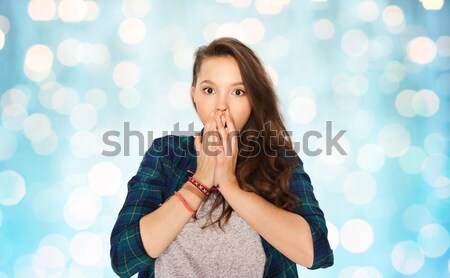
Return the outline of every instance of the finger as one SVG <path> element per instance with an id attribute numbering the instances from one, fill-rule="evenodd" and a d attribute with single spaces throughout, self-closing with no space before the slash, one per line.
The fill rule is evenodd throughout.
<path id="1" fill-rule="evenodd" d="M 237 145 L 237 135 L 238 135 L 235 127 L 234 122 L 228 109 L 225 112 L 225 118 L 227 126 L 229 136 L 231 136 L 232 146 L 234 149 Z"/>
<path id="2" fill-rule="evenodd" d="M 216 116 L 216 122 L 218 129 L 219 134 L 221 135 L 221 140 L 223 146 L 224 144 L 226 137 L 225 131 L 222 123 L 219 116 Z"/>
<path id="3" fill-rule="evenodd" d="M 215 128 L 213 127 L 214 119 L 214 112 L 212 112 L 205 126 L 205 128 L 203 136 L 203 141 L 201 142 L 205 142 L 205 138 L 207 142 L 208 140 L 208 138 L 207 137 L 211 135 L 211 130 Z"/>
<path id="4" fill-rule="evenodd" d="M 201 154 L 201 150 L 200 133 L 196 133 L 195 136 L 194 144 L 195 146 L 196 154 L 197 156 Z"/>
<path id="5" fill-rule="evenodd" d="M 235 130 L 235 127 L 234 122 L 228 109 L 225 112 L 225 119 L 227 126 L 228 129 L 231 130 Z"/>

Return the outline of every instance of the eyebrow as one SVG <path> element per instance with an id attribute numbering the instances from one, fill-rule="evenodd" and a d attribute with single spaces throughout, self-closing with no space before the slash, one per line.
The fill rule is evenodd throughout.
<path id="1" fill-rule="evenodd" d="M 204 83 L 208 83 L 216 85 L 215 84 L 213 81 L 209 80 L 202 80 L 204 81 L 200 82 L 200 84 Z M 236 82 L 234 83 L 230 84 L 232 85 L 244 85 L 244 83 L 242 82 Z"/>

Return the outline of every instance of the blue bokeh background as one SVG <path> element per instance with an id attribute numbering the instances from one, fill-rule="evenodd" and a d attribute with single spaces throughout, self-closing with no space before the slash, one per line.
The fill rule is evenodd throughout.
<path id="1" fill-rule="evenodd" d="M 449 203 L 450 189 L 449 174 L 450 6 L 442 0 L 385 1 L 381 0 L 347 1 L 265 1 L 261 0 L 173 1 L 130 0 L 116 1 L 53 0 L 2 0 L 0 7 L 0 277 L 116 277 L 109 266 L 109 238 L 112 227 L 126 195 L 126 184 L 136 171 L 142 157 L 139 147 L 147 149 L 148 143 L 179 125 L 179 130 L 199 130 L 203 127 L 191 103 L 189 94 L 194 50 L 218 37 L 232 36 L 242 40 L 258 54 L 275 84 L 285 121 L 294 141 L 301 143 L 298 151 L 312 180 L 316 196 L 326 216 L 330 242 L 335 253 L 335 265 L 331 268 L 312 271 L 298 265 L 300 277 L 449 277 Z M 340 142 L 347 154 L 336 152 L 311 156 L 304 151 L 304 134 L 311 130 L 320 131 L 325 137 L 308 141 L 310 149 L 325 148 L 326 121 L 332 122 L 332 136 L 345 129 Z M 111 130 L 120 132 L 120 136 L 109 138 L 121 144 L 122 150 L 115 156 L 102 155 L 103 150 L 114 150 L 102 140 L 103 133 Z M 127 137 L 126 125 L 144 135 L 145 143 L 135 136 Z M 126 154 L 124 141 L 128 138 L 130 151 Z"/>

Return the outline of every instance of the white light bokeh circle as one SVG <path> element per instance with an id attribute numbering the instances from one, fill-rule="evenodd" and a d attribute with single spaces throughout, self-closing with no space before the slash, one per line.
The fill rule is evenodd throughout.
<path id="1" fill-rule="evenodd" d="M 334 137 L 339 138 L 336 145 L 331 147 L 328 151 L 326 135 L 321 138 L 322 139 L 315 140 L 316 144 L 317 145 L 311 144 L 307 146 L 312 150 L 319 148 L 322 150 L 319 157 L 320 161 L 328 165 L 341 165 L 345 163 L 348 159 L 348 154 L 351 153 L 351 145 L 345 134 L 346 133 L 341 133 L 340 137 L 337 136 L 337 133 L 341 131 L 340 127 L 335 127 L 331 126 L 330 132 L 330 136 Z M 340 148 L 342 148 L 342 154 Z M 314 147 L 309 147 L 312 145 Z"/>
<path id="2" fill-rule="evenodd" d="M 186 109 L 191 108 L 192 104 L 191 99 L 191 85 L 185 82 L 178 82 L 174 84 L 169 88 L 168 97 L 171 106 L 177 109 L 182 109 L 182 110 Z"/>
<path id="3" fill-rule="evenodd" d="M 403 241 L 396 244 L 391 253 L 391 261 L 394 268 L 399 272 L 403 274 L 408 275 L 416 273 L 421 269 L 424 263 L 424 256 L 422 251 L 415 241 L 408 240 L 407 241 Z"/>
<path id="4" fill-rule="evenodd" d="M 11 170 L 8 170 L 0 172 L 0 205 L 8 206 L 12 206 L 18 204 L 22 200 L 25 195 L 26 191 L 26 186 L 24 178 L 16 172 Z"/>
<path id="5" fill-rule="evenodd" d="M 87 10 L 87 6 L 86 1 L 82 0 L 61 0 L 61 2 L 59 2 L 58 11 L 59 16 L 62 21 L 67 22 L 79 22 L 83 20 L 86 16 Z"/>
<path id="6" fill-rule="evenodd" d="M 352 73 L 357 74 L 361 74 L 365 73 L 368 69 L 369 65 L 368 60 L 365 56 L 350 56 L 348 59 L 347 63 L 347 67 Z"/>
<path id="7" fill-rule="evenodd" d="M 24 254 L 17 258 L 15 262 L 14 263 L 13 270 L 14 276 L 12 277 L 34 277 L 37 275 L 33 272 L 32 265 L 32 261 L 33 255 L 31 254 Z"/>
<path id="8" fill-rule="evenodd" d="M 373 144 L 366 144 L 359 149 L 357 155 L 357 163 L 360 168 L 366 171 L 373 173 L 379 171 L 383 166 L 385 161 L 385 157 L 383 149 L 377 145 Z"/>
<path id="9" fill-rule="evenodd" d="M 32 141 L 40 141 L 50 136 L 52 129 L 52 125 L 50 119 L 46 115 L 39 113 L 34 113 L 27 117 L 24 123 L 23 128 L 26 136 Z"/>
<path id="10" fill-rule="evenodd" d="M 0 161 L 3 160 L 7 160 L 11 158 L 14 154 L 16 152 L 17 146 L 17 137 L 15 133 L 6 129 L 2 127 L 0 127 L 0 143 L 1 141 L 0 148 Z"/>
<path id="11" fill-rule="evenodd" d="M 61 84 L 54 82 L 45 82 L 40 85 L 40 89 L 38 95 L 39 101 L 42 106 L 48 109 L 54 109 L 53 104 L 53 96 L 57 90 L 58 90 L 63 87 L 62 86 Z"/>
<path id="12" fill-rule="evenodd" d="M 359 172 L 350 173 L 345 179 L 343 185 L 343 190 L 346 198 L 352 203 L 356 205 L 362 205 L 367 204 L 371 202 L 375 196 L 377 191 L 377 185 L 375 179 L 369 174 L 360 170 Z"/>
<path id="13" fill-rule="evenodd" d="M 78 40 L 71 38 L 69 38 L 64 40 L 58 45 L 57 52 L 57 57 L 60 63 L 66 66 L 68 66 L 72 67 L 77 65 L 80 61 L 78 55 L 73 55 L 77 53 L 78 49 L 82 47 L 82 45 Z"/>
<path id="14" fill-rule="evenodd" d="M 404 29 L 405 27 L 405 20 L 404 16 L 403 11 L 399 6 L 393 5 L 391 5 L 386 7 L 383 11 L 383 20 L 385 24 L 388 31 L 395 34 L 401 33 Z"/>
<path id="15" fill-rule="evenodd" d="M 435 59 L 437 51 L 436 45 L 431 39 L 427 37 L 420 36 L 415 38 L 408 42 L 406 50 L 409 59 L 415 63 L 420 64 L 426 64 L 431 62 Z"/>
<path id="16" fill-rule="evenodd" d="M 346 267 L 339 272 L 338 278 L 383 278 L 383 276 L 380 271 L 376 268 L 372 266 L 359 267 L 353 266 L 349 266 L 351 267 Z"/>
<path id="17" fill-rule="evenodd" d="M 120 38 L 124 43 L 133 45 L 139 43 L 145 38 L 146 34 L 146 26 L 144 22 L 138 18 L 129 18 L 127 19 L 126 19 L 120 24 L 118 32 Z"/>
<path id="18" fill-rule="evenodd" d="M 36 154 L 44 156 L 48 156 L 52 154 L 57 150 L 59 139 L 58 135 L 52 130 L 51 129 L 49 136 L 48 136 L 41 140 L 34 140 L 30 143 L 32 143 L 32 147 Z"/>
<path id="19" fill-rule="evenodd" d="M 327 40 L 333 37 L 335 30 L 333 23 L 330 20 L 326 19 L 320 19 L 315 22 L 313 27 L 314 33 L 317 38 L 321 40 Z"/>
<path id="20" fill-rule="evenodd" d="M 9 30 L 10 30 L 10 22 L 8 18 L 2 15 L 0 15 L 0 31 L 2 31 L 4 35 L 8 34 Z"/>
<path id="21" fill-rule="evenodd" d="M 110 57 L 110 52 L 107 46 L 103 44 L 99 43 L 98 43 L 91 46 L 89 52 L 90 58 L 91 56 L 90 63 L 97 65 L 107 65 L 109 61 Z"/>
<path id="22" fill-rule="evenodd" d="M 131 87 L 135 86 L 139 81 L 141 76 L 141 74 L 140 70 L 136 64 L 129 61 L 123 61 L 121 62 L 115 66 L 113 73 L 113 79 L 115 83 L 117 86 L 122 88 Z"/>
<path id="23" fill-rule="evenodd" d="M 119 100 L 120 104 L 126 108 L 130 109 L 135 107 L 139 105 L 141 101 L 141 94 L 136 88 L 132 87 L 128 87 L 123 89 L 122 89 L 119 94 Z"/>
<path id="24" fill-rule="evenodd" d="M 255 5 L 257 12 L 263 15 L 271 15 L 280 13 L 283 10 L 284 6 L 289 4 L 290 0 L 273 1 L 261 0 L 255 0 Z"/>
<path id="25" fill-rule="evenodd" d="M 246 18 L 239 23 L 239 26 L 245 36 L 242 39 L 246 44 L 253 45 L 260 43 L 264 38 L 265 32 L 265 27 L 263 23 L 258 19 L 254 18 Z"/>
<path id="26" fill-rule="evenodd" d="M 420 0 L 424 8 L 424 9 L 429 10 L 439 10 L 443 7 L 445 0 Z"/>
<path id="27" fill-rule="evenodd" d="M 71 110 L 70 117 L 70 121 L 73 127 L 78 130 L 88 130 L 94 127 L 97 123 L 97 112 L 93 106 L 89 104 L 85 104 L 83 103 L 77 105 Z"/>
<path id="28" fill-rule="evenodd" d="M 420 231 L 418 235 L 417 241 L 419 245 L 423 251 L 424 255 L 428 257 L 435 258 L 439 257 L 443 255 L 447 252 L 450 243 L 449 234 L 445 227 L 439 224 L 433 223 L 434 224 L 429 224 L 423 227 Z"/>
<path id="29" fill-rule="evenodd" d="M 22 105 L 25 109 L 27 107 L 29 100 L 29 95 L 25 92 L 25 88 L 17 87 L 15 87 L 8 90 L 1 95 L 1 106 L 4 110 L 8 105 L 15 104 Z"/>
<path id="30" fill-rule="evenodd" d="M 0 50 L 2 50 L 4 46 L 5 40 L 5 35 L 1 29 L 0 32 Z"/>
<path id="31" fill-rule="evenodd" d="M 446 139 L 444 135 L 440 133 L 435 132 L 427 135 L 424 141 L 424 149 L 425 149 L 427 153 L 431 154 L 440 153 L 444 153 L 446 152 L 448 139 Z"/>
<path id="32" fill-rule="evenodd" d="M 85 96 L 85 102 L 91 104 L 94 108 L 98 110 L 104 108 L 107 102 L 107 97 L 104 91 L 100 89 L 93 89 L 89 91 L 88 91 Z"/>
<path id="33" fill-rule="evenodd" d="M 86 9 L 85 14 L 83 20 L 90 21 L 96 20 L 100 12 L 100 8 L 98 4 L 96 2 L 87 0 L 87 1 L 85 0 Z"/>
<path id="34" fill-rule="evenodd" d="M 369 47 L 368 51 L 366 55 L 370 61 L 377 61 L 382 58 L 386 57 L 392 53 L 394 49 L 394 44 L 391 38 L 390 38 L 386 36 L 379 36 L 374 39 L 369 40 Z"/>
<path id="35" fill-rule="evenodd" d="M 228 2 L 230 3 L 232 7 L 237 8 L 247 8 L 252 4 L 252 0 L 229 0 Z"/>
<path id="36" fill-rule="evenodd" d="M 385 72 L 384 74 L 388 80 L 395 83 L 396 82 L 398 83 L 404 79 L 406 72 L 405 66 L 401 63 L 397 61 L 390 61 L 385 67 Z"/>
<path id="37" fill-rule="evenodd" d="M 14 131 L 18 131 L 22 129 L 25 121 L 28 116 L 28 113 L 25 107 L 24 107 L 20 104 L 10 104 L 3 109 L 2 114 L 2 121 L 3 125 L 6 129 Z"/>
<path id="38" fill-rule="evenodd" d="M 289 113 L 293 121 L 303 124 L 309 123 L 313 121 L 316 116 L 317 111 L 316 102 L 314 98 L 306 96 L 300 96 L 295 98 L 290 102 L 289 109 Z"/>
<path id="39" fill-rule="evenodd" d="M 366 93 L 369 87 L 369 84 L 367 78 L 362 75 L 358 74 L 357 74 L 350 77 L 347 85 L 349 92 L 356 96 L 360 96 Z"/>
<path id="40" fill-rule="evenodd" d="M 72 239 L 70 245 L 70 253 L 73 259 L 79 264 L 84 266 L 95 265 L 98 263 L 102 256 L 104 251 L 104 247 L 101 238 L 95 234 L 90 232 L 82 232 L 75 235 Z"/>
<path id="41" fill-rule="evenodd" d="M 266 71 L 269 76 L 269 77 L 276 87 L 279 81 L 279 76 L 278 72 L 272 67 L 270 66 L 266 66 L 264 67 Z"/>
<path id="42" fill-rule="evenodd" d="M 409 230 L 417 232 L 418 231 L 424 226 L 431 223 L 431 214 L 427 207 L 421 204 L 413 204 L 403 211 L 403 221 L 405 225 Z"/>
<path id="43" fill-rule="evenodd" d="M 75 157 L 82 158 L 88 158 L 95 154 L 97 150 L 96 140 L 95 136 L 92 132 L 84 130 L 79 130 L 70 137 L 70 149 L 72 153 Z"/>
<path id="44" fill-rule="evenodd" d="M 368 22 L 373 22 L 378 18 L 379 14 L 379 10 L 378 6 L 376 2 L 369 0 L 365 0 L 367 1 L 360 2 L 357 8 L 357 14 L 359 18 L 363 21 Z"/>
<path id="45" fill-rule="evenodd" d="M 339 232 L 337 228 L 332 222 L 326 221 L 326 224 L 328 232 L 328 238 L 330 245 L 331 249 L 336 249 L 339 244 Z"/>
<path id="46" fill-rule="evenodd" d="M 426 89 L 422 89 L 417 93 L 414 96 L 412 100 L 412 106 L 416 114 L 421 115 L 421 116 L 428 117 L 432 116 L 438 112 L 440 103 L 440 100 L 436 93 L 435 93 L 431 90 Z"/>
<path id="47" fill-rule="evenodd" d="M 38 45 L 34 45 L 27 50 L 25 58 L 25 66 L 31 71 L 37 73 L 43 73 L 48 71 L 51 69 L 53 62 L 53 54 L 49 47 L 41 44 L 36 44 Z"/>
<path id="48" fill-rule="evenodd" d="M 89 185 L 93 192 L 101 196 L 109 196 L 115 194 L 122 184 L 122 174 L 120 168 L 113 164 L 109 162 L 101 162 L 94 165 L 91 169 L 88 177 L 89 181 Z"/>
<path id="49" fill-rule="evenodd" d="M 437 39 L 436 43 L 437 49 L 438 54 L 442 56 L 442 57 L 446 57 L 450 56 L 450 36 L 441 36 Z"/>
<path id="50" fill-rule="evenodd" d="M 405 173 L 410 174 L 417 174 L 421 173 L 422 169 L 422 165 L 427 156 L 424 151 L 420 148 L 415 146 L 411 146 L 407 151 L 407 152 L 400 157 L 399 158 L 399 163 L 401 168 Z"/>
<path id="51" fill-rule="evenodd" d="M 340 230 L 340 234 L 341 244 L 346 250 L 352 253 L 361 253 L 367 251 L 373 243 L 374 237 L 373 230 L 370 224 L 365 221 L 361 219 L 351 219 L 344 223 Z"/>
<path id="52" fill-rule="evenodd" d="M 64 208 L 64 218 L 67 224 L 74 229 L 79 230 L 88 228 L 92 226 L 95 222 L 96 218 L 102 207 L 102 203 L 100 197 L 91 190 L 89 186 L 81 186 L 74 189 L 70 195 Z"/>
<path id="53" fill-rule="evenodd" d="M 426 158 L 422 165 L 422 169 L 421 173 L 425 181 L 432 186 L 438 188 L 443 186 L 442 181 L 442 177 L 448 176 L 448 157 L 444 154 L 440 153 L 436 153 L 431 155 Z"/>
<path id="54" fill-rule="evenodd" d="M 151 1 L 147 0 L 124 0 L 122 3 L 121 9 L 123 13 L 126 17 L 143 17 L 148 13 L 152 6 L 152 5 Z"/>
<path id="55" fill-rule="evenodd" d="M 52 105 L 55 111 L 60 114 L 65 115 L 70 115 L 71 112 L 74 107 L 78 104 L 79 104 L 79 96 L 76 90 L 72 88 L 62 87 L 61 87 L 54 92 L 52 96 Z"/>
<path id="56" fill-rule="evenodd" d="M 95 219 L 97 215 L 100 211 L 102 206 L 100 198 L 96 196 L 92 190 L 87 186 L 82 186 L 74 189 L 71 194 L 66 204 L 70 212 L 75 216 L 80 219 L 85 220 Z M 82 206 L 79 204 L 83 204 Z"/>
<path id="57" fill-rule="evenodd" d="M 366 140 L 372 134 L 375 123 L 375 117 L 371 110 L 359 109 L 354 116 L 352 120 L 351 125 L 349 128 L 352 132 L 352 136 L 357 139 L 360 140 Z"/>
<path id="58" fill-rule="evenodd" d="M 174 63 L 178 68 L 185 69 L 189 68 L 193 65 L 194 61 L 194 53 L 192 49 L 187 47 L 177 47 L 174 52 L 173 57 Z"/>
<path id="59" fill-rule="evenodd" d="M 413 90 L 405 89 L 398 94 L 395 101 L 396 110 L 397 110 L 399 114 L 405 117 L 413 117 L 417 114 L 416 113 L 412 105 L 413 100 L 416 93 Z"/>
<path id="60" fill-rule="evenodd" d="M 397 157 L 403 155 L 407 150 L 410 147 L 411 141 L 409 133 L 403 125 L 395 123 L 391 123 L 393 124 L 388 124 L 383 127 L 379 132 L 377 137 L 379 146 L 383 149 L 386 156 L 391 157 Z"/>
<path id="61" fill-rule="evenodd" d="M 343 35 L 341 39 L 341 46 L 345 53 L 351 56 L 360 56 L 364 54 L 367 50 L 369 45 L 369 41 L 367 35 L 363 32 L 360 30 L 356 29 L 353 29 L 346 31 Z"/>
<path id="62" fill-rule="evenodd" d="M 56 15 L 56 11 L 57 7 L 55 1 L 53 0 L 31 0 L 28 4 L 28 14 L 32 20 L 37 21 L 48 21 L 54 19 Z"/>
<path id="63" fill-rule="evenodd" d="M 232 22 L 226 22 L 226 23 L 219 25 L 211 25 L 215 27 L 208 30 L 210 31 L 214 31 L 210 34 L 211 36 L 210 37 L 211 39 L 215 39 L 221 37 L 234 37 L 240 40 L 246 44 L 245 35 L 239 24 Z"/>
<path id="64" fill-rule="evenodd" d="M 49 277 L 60 274 L 64 268 L 67 261 L 64 253 L 56 247 L 51 245 L 41 245 L 35 253 L 32 258 L 32 265 L 34 273 L 39 277 Z"/>

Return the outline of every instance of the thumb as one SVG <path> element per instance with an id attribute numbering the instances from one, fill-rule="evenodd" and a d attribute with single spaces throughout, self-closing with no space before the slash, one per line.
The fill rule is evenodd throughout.
<path id="1" fill-rule="evenodd" d="M 194 143 L 196 151 L 199 151 L 201 146 L 200 145 L 200 135 L 197 131 L 195 134 L 195 138 Z"/>

